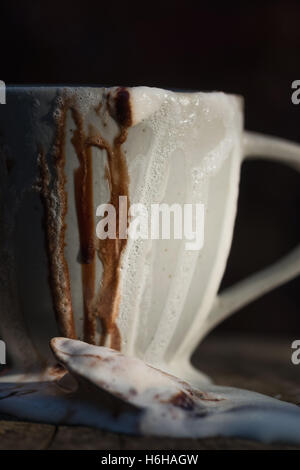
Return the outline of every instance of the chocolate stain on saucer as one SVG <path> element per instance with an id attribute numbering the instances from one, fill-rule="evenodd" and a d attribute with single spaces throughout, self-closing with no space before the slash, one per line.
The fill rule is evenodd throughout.
<path id="1" fill-rule="evenodd" d="M 82 286 L 84 306 L 84 340 L 92 344 L 96 344 L 97 317 L 101 322 L 101 330 L 100 345 L 108 345 L 114 349 L 121 350 L 121 337 L 116 321 L 118 315 L 120 300 L 120 272 L 122 255 L 128 239 L 120 237 L 119 221 L 122 217 L 128 219 L 129 195 L 129 177 L 126 159 L 122 150 L 122 144 L 126 141 L 128 130 L 132 123 L 132 117 L 129 91 L 125 88 L 118 88 L 112 98 L 109 92 L 106 98 L 106 108 L 118 125 L 119 131 L 111 145 L 95 128 L 90 126 L 86 136 L 83 119 L 74 99 L 63 96 L 63 103 L 58 121 L 54 157 L 54 183 L 44 153 L 40 151 L 39 162 L 41 181 L 41 192 L 45 212 L 47 247 L 49 263 L 51 289 L 56 317 L 61 333 L 68 338 L 76 338 L 69 272 L 67 262 L 64 255 L 67 207 L 67 200 L 65 167 L 66 157 L 65 153 L 67 112 L 70 111 L 76 127 L 71 141 L 74 147 L 79 163 L 74 175 L 75 200 L 80 240 L 80 260 L 82 272 Z M 114 206 L 116 213 L 116 239 L 97 239 L 95 230 L 93 186 L 92 146 L 106 151 L 107 161 L 106 174 L 110 192 L 109 203 Z M 103 265 L 101 285 L 96 289 L 96 262 L 97 256 Z M 120 213 L 119 196 L 127 196 L 127 213 Z M 99 114 L 102 109 L 100 105 L 95 111 Z M 124 228 L 124 220 L 120 221 Z"/>

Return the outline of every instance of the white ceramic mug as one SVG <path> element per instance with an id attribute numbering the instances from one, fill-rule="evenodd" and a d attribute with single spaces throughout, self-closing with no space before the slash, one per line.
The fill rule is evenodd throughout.
<path id="1" fill-rule="evenodd" d="M 190 365 L 190 357 L 200 340 L 216 325 L 235 310 L 300 273 L 300 248 L 296 249 L 284 259 L 217 295 L 230 248 L 236 211 L 241 163 L 247 157 L 265 157 L 282 161 L 300 169 L 300 150 L 298 145 L 275 138 L 243 132 L 243 102 L 240 97 L 218 93 L 178 93 L 146 87 L 105 89 L 101 88 L 17 87 L 7 89 L 6 105 L 0 106 L 1 159 L 0 294 L 1 315 L 0 330 L 13 363 L 22 370 L 50 363 L 49 340 L 58 334 L 82 339 L 92 338 L 95 342 L 119 348 L 126 354 L 137 356 L 151 364 L 196 384 L 205 378 Z M 185 240 L 132 240 L 99 247 L 95 236 L 96 210 L 98 205 L 114 200 L 117 195 L 128 195 L 130 203 L 142 203 L 147 207 L 154 203 L 203 203 L 205 208 L 204 246 L 198 251 L 185 251 Z"/>

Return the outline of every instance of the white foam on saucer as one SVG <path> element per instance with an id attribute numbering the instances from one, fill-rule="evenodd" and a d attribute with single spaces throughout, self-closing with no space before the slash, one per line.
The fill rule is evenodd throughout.
<path id="1" fill-rule="evenodd" d="M 300 409 L 295 405 L 249 391 L 211 385 L 196 389 L 176 377 L 168 375 L 136 358 L 128 357 L 108 348 L 92 346 L 82 342 L 63 338 L 57 338 L 52 341 L 52 348 L 56 357 L 75 379 L 74 383 L 61 373 L 48 373 L 42 377 L 32 376 L 31 380 L 9 375 L 0 379 L 0 411 L 24 419 L 41 422 L 92 426 L 107 430 L 132 434 L 194 438 L 201 438 L 221 436 L 251 439 L 265 442 L 300 443 Z"/>

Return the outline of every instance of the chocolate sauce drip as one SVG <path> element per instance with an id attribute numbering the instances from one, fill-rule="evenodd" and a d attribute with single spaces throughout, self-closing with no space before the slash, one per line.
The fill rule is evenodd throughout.
<path id="1" fill-rule="evenodd" d="M 118 314 L 120 299 L 119 287 L 120 283 L 120 275 L 121 259 L 128 239 L 119 238 L 120 232 L 119 222 L 121 216 L 128 216 L 128 214 L 120 214 L 119 200 L 119 196 L 127 196 L 127 209 L 129 205 L 129 179 L 126 159 L 122 151 L 121 146 L 125 141 L 127 136 L 127 127 L 120 127 L 120 134 L 115 138 L 112 147 L 99 133 L 88 138 L 86 144 L 88 146 L 94 146 L 106 150 L 108 166 L 107 171 L 110 193 L 110 199 L 109 203 L 115 207 L 117 224 L 116 239 L 111 239 L 97 240 L 97 252 L 103 266 L 103 274 L 101 286 L 94 303 L 94 314 L 100 318 L 102 327 L 102 332 L 100 344 L 104 345 L 109 334 L 110 338 L 110 347 L 120 350 L 121 346 L 121 335 L 115 322 Z"/>
<path id="2" fill-rule="evenodd" d="M 85 145 L 86 135 L 85 137 L 82 119 L 79 112 L 72 106 L 71 111 L 76 127 L 72 140 L 80 165 L 74 174 L 75 198 L 80 240 L 80 260 L 82 268 L 82 281 L 84 312 L 84 340 L 92 344 L 96 344 L 96 318 L 92 306 L 95 293 L 96 260 L 95 241 L 95 227 L 94 214 L 93 191 L 92 155 L 91 148 Z"/>
<path id="3" fill-rule="evenodd" d="M 40 153 L 39 162 L 42 185 L 42 194 L 45 211 L 50 280 L 54 306 L 59 327 L 63 336 L 75 338 L 74 316 L 72 308 L 69 272 L 64 254 L 65 238 L 65 219 L 67 212 L 67 195 L 65 189 L 66 178 L 64 173 L 65 163 L 66 119 L 67 113 L 70 109 L 76 126 L 72 141 L 80 166 L 74 173 L 75 199 L 80 241 L 80 260 L 82 267 L 82 282 L 84 309 L 84 339 L 90 343 L 96 344 L 96 319 L 100 318 L 102 330 L 100 344 L 105 345 L 109 337 L 111 348 L 121 350 L 121 336 L 116 323 L 120 301 L 120 277 L 121 259 L 128 240 L 120 237 L 119 216 L 126 217 L 126 226 L 128 218 L 129 196 L 129 180 L 127 164 L 121 146 L 125 141 L 132 121 L 128 90 L 119 87 L 114 98 L 114 110 L 110 109 L 107 96 L 107 108 L 119 125 L 119 133 L 111 145 L 96 131 L 90 129 L 89 135 L 85 136 L 83 120 L 74 100 L 65 99 L 57 128 L 56 149 L 54 161 L 55 178 L 51 189 L 51 178 L 45 155 Z M 107 159 L 106 175 L 108 180 L 110 192 L 110 203 L 115 207 L 117 224 L 116 239 L 96 240 L 94 213 L 92 154 L 92 146 L 106 151 Z M 97 294 L 95 289 L 96 267 L 96 252 L 103 266 L 103 272 L 101 284 Z M 127 214 L 120 214 L 119 196 L 127 196 Z M 98 115 L 103 105 L 99 105 L 95 110 Z M 125 221 L 121 221 L 123 228 Z"/>
<path id="4" fill-rule="evenodd" d="M 66 225 L 65 220 L 67 212 L 67 194 L 65 189 L 66 179 L 64 171 L 66 157 L 65 156 L 65 145 L 66 135 L 65 131 L 67 107 L 64 107 L 58 122 L 54 158 L 55 176 L 53 182 L 44 152 L 41 151 L 39 155 L 39 164 L 41 180 L 41 193 L 44 209 L 47 247 L 49 267 L 49 279 L 52 293 L 54 308 L 58 325 L 62 335 L 76 340 L 76 335 L 72 305 L 70 281 L 68 266 L 64 254 Z"/>

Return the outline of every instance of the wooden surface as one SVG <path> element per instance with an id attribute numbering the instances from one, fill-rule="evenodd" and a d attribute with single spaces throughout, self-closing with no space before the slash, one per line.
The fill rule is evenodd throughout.
<path id="1" fill-rule="evenodd" d="M 274 340 L 260 338 L 226 337 L 210 336 L 200 347 L 194 356 L 193 361 L 202 371 L 210 375 L 217 384 L 239 387 L 256 391 L 300 405 L 300 383 L 299 379 L 300 365 L 296 366 L 291 363 L 291 344 L 294 338 L 290 338 Z M 93 449 L 97 450 L 106 449 L 114 450 L 123 449 L 257 449 L 273 449 L 296 448 L 292 446 L 279 444 L 267 445 L 251 441 L 224 438 L 202 439 L 186 439 L 135 437 L 110 433 L 95 429 L 82 427 L 56 426 L 45 424 L 28 423 L 17 421 L 12 417 L 3 417 L 0 421 L 0 449 Z"/>

